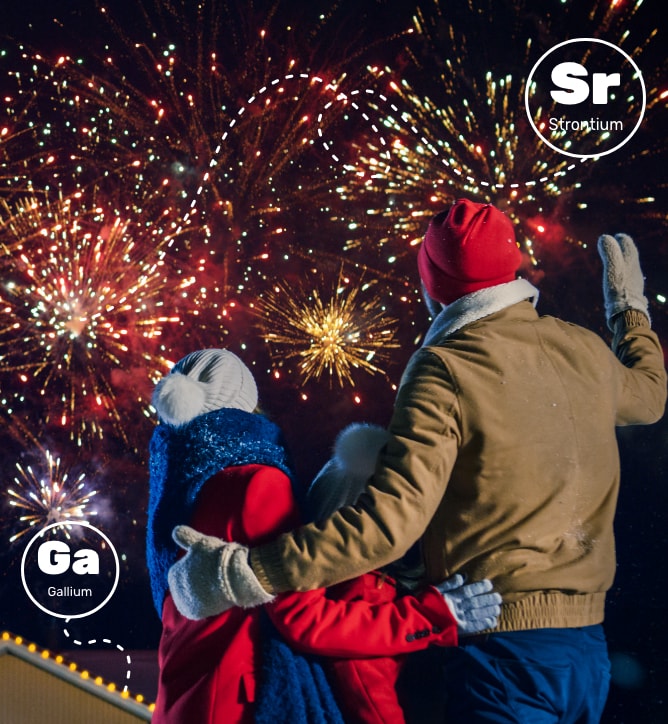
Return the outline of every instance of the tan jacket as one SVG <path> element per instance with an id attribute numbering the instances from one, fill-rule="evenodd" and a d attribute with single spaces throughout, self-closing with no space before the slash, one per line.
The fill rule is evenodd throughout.
<path id="1" fill-rule="evenodd" d="M 612 353 L 600 337 L 582 328 L 551 317 L 539 317 L 530 302 L 523 301 L 478 320 L 418 351 L 411 359 L 399 390 L 390 427 L 391 438 L 381 455 L 368 492 L 352 507 L 344 508 L 320 526 L 313 524 L 250 551 L 253 568 L 267 591 L 306 590 L 346 579 L 399 558 L 420 536 L 429 579 L 435 582 L 461 571 L 471 580 L 490 577 L 505 599 L 498 630 L 591 625 L 603 620 L 605 593 L 612 584 L 615 568 L 613 523 L 620 473 L 615 426 L 653 423 L 663 415 L 666 397 L 666 378 L 661 347 L 645 316 L 632 310 L 618 317 Z"/>

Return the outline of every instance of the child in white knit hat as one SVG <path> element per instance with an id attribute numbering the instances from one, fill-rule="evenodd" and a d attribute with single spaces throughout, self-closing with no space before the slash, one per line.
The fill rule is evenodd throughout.
<path id="1" fill-rule="evenodd" d="M 160 417 L 164 421 L 175 426 L 182 425 L 202 414 L 224 408 L 233 408 L 253 413 L 257 405 L 258 399 L 257 387 L 251 372 L 238 356 L 226 349 L 207 349 L 193 352 L 182 358 L 158 384 L 154 392 L 153 400 Z"/>

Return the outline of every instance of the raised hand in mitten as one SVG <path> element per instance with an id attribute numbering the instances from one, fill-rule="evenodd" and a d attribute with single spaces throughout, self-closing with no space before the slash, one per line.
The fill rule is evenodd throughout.
<path id="1" fill-rule="evenodd" d="M 603 263 L 603 291 L 607 324 L 612 329 L 611 321 L 614 316 L 629 309 L 633 309 L 641 312 L 649 318 L 648 305 L 647 299 L 644 295 L 644 279 L 640 265 L 638 251 L 631 237 L 624 234 L 618 234 L 614 237 L 607 235 L 602 235 L 598 240 L 598 250 Z"/>
<path id="2" fill-rule="evenodd" d="M 464 577 L 458 574 L 436 586 L 443 596 L 456 621 L 459 634 L 473 634 L 496 627 L 502 601 L 500 594 L 492 591 L 493 585 L 489 578 L 469 584 L 464 584 Z"/>
<path id="3" fill-rule="evenodd" d="M 187 526 L 176 526 L 172 535 L 175 542 L 187 552 L 182 558 L 172 565 L 168 573 L 169 589 L 177 609 L 186 618 L 197 620 L 218 614 L 234 606 L 248 608 L 270 602 L 274 597 L 262 588 L 248 562 L 248 548 L 240 544 L 205 535 Z"/>

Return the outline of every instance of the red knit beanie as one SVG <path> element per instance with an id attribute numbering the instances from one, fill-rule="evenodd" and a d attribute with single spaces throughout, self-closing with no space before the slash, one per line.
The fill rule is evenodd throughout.
<path id="1" fill-rule="evenodd" d="M 435 216 L 430 223 L 418 255 L 418 268 L 421 279 L 427 292 L 432 299 L 447 305 L 464 295 L 481 289 L 514 280 L 521 261 L 521 254 L 515 240 L 513 224 L 507 216 L 490 204 L 482 204 L 463 199 L 456 201 L 450 209 Z"/>

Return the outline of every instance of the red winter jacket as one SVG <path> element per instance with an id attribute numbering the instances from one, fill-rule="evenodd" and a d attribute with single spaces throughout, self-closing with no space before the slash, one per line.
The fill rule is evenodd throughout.
<path id="1" fill-rule="evenodd" d="M 335 692 L 348 722 L 403 722 L 393 687 L 400 662 L 385 658 L 426 648 L 429 644 L 456 645 L 456 624 L 437 589 L 428 589 L 419 597 L 397 597 L 394 585 L 375 572 L 328 590 L 281 594 L 265 610 L 289 644 L 306 652 L 340 658 L 332 667 L 345 677 L 344 687 Z M 153 724 L 229 724 L 253 722 L 256 681 L 261 667 L 260 610 L 233 608 L 217 616 L 194 622 L 179 615 L 170 594 L 166 595 L 162 613 L 163 630 L 159 646 L 160 679 Z M 203 533 L 255 546 L 301 523 L 288 476 L 276 468 L 254 464 L 227 468 L 208 480 L 199 495 L 190 525 Z M 384 682 L 385 695 L 375 691 L 374 677 Z M 373 685 L 375 705 L 367 693 L 368 686 Z M 353 661 L 359 657 L 379 657 Z"/>
<path id="2" fill-rule="evenodd" d="M 401 724 L 405 721 L 396 690 L 396 683 L 406 654 L 424 649 L 430 644 L 453 645 L 457 644 L 456 625 L 439 592 L 431 586 L 416 597 L 398 595 L 394 580 L 376 571 L 332 587 L 304 593 L 279 596 L 271 605 L 273 621 L 285 639 L 298 650 L 333 658 L 323 661 L 338 702 L 347 724 Z"/>

